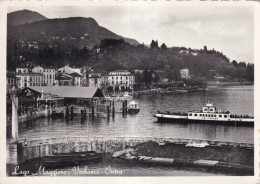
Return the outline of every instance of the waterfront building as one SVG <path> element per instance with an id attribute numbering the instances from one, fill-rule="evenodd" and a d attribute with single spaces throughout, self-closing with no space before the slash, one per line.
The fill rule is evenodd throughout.
<path id="1" fill-rule="evenodd" d="M 76 73 L 81 74 L 82 74 L 82 70 L 84 69 L 80 68 L 73 68 L 67 65 L 63 67 L 58 69 L 57 72 L 60 73 L 67 73 L 68 74 L 76 72 Z"/>
<path id="2" fill-rule="evenodd" d="M 37 66 L 33 68 L 32 71 L 34 73 L 42 73 L 44 76 L 44 85 L 51 86 L 55 84 L 56 83 L 55 76 L 55 72 L 56 72 L 54 68 L 50 67 L 46 67 L 44 68 L 40 66 Z"/>
<path id="3" fill-rule="evenodd" d="M 82 79 L 82 75 L 79 74 L 75 72 L 70 74 L 65 73 L 61 73 L 57 74 L 56 78 L 56 82 L 58 86 L 81 86 Z"/>
<path id="4" fill-rule="evenodd" d="M 54 68 L 48 67 L 46 68 L 44 68 L 43 73 L 44 77 L 44 81 L 45 85 L 50 86 L 56 85 L 54 84 L 56 83 L 55 74 L 56 72 Z"/>
<path id="5" fill-rule="evenodd" d="M 14 73 L 8 72 L 7 71 L 7 76 L 6 80 L 8 81 L 6 81 L 7 87 L 7 91 L 12 90 L 12 88 L 17 86 L 18 79 L 17 78 Z"/>
<path id="6" fill-rule="evenodd" d="M 16 70 L 16 74 L 20 74 L 29 73 L 29 69 L 26 67 L 17 67 Z"/>
<path id="7" fill-rule="evenodd" d="M 108 86 L 108 79 L 109 75 L 107 74 L 102 74 L 101 77 L 101 88 L 104 88 Z"/>
<path id="8" fill-rule="evenodd" d="M 82 75 L 76 72 L 72 72 L 74 73 L 67 74 L 72 77 L 72 85 L 75 86 L 81 86 L 82 76 Z"/>
<path id="9" fill-rule="evenodd" d="M 189 73 L 189 69 L 185 68 L 180 70 L 180 74 L 182 79 L 189 79 L 190 77 Z"/>
<path id="10" fill-rule="evenodd" d="M 68 74 L 64 73 L 59 73 L 61 74 L 57 74 L 56 79 L 57 83 L 55 83 L 59 86 L 71 86 L 73 82 L 73 77 Z"/>
<path id="11" fill-rule="evenodd" d="M 87 101 L 92 101 L 101 98 L 105 97 L 104 96 L 101 90 L 97 87 L 77 87 L 77 88 L 69 86 L 44 86 L 40 87 L 30 87 L 26 88 L 38 94 L 38 98 L 42 98 L 42 94 L 47 94 L 56 95 L 57 98 L 61 98 L 64 99 L 64 105 L 71 104 L 77 104 L 84 103 Z"/>
<path id="12" fill-rule="evenodd" d="M 35 73 L 43 73 L 44 69 L 44 68 L 40 66 L 35 66 L 37 67 L 32 68 L 32 72 Z"/>
<path id="13" fill-rule="evenodd" d="M 101 73 L 93 72 L 89 72 L 84 74 L 86 75 L 85 79 L 85 86 L 90 87 L 101 87 L 102 81 L 102 77 L 101 79 L 102 74 Z"/>
<path id="14" fill-rule="evenodd" d="M 110 72 L 108 76 L 108 85 L 113 87 L 114 91 L 116 90 L 123 91 L 128 90 L 132 90 L 133 88 L 134 82 L 135 80 L 134 75 L 132 75 L 129 71 L 125 70 L 116 70 L 111 72 Z"/>
<path id="15" fill-rule="evenodd" d="M 18 80 L 17 84 L 18 83 L 17 87 L 20 89 L 21 89 L 32 86 L 43 86 L 44 84 L 44 75 L 41 73 L 21 73 L 19 74 L 20 73 L 16 74 L 17 80 Z"/>

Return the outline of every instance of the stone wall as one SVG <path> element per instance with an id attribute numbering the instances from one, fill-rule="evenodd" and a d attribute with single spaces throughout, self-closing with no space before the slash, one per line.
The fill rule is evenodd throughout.
<path id="1" fill-rule="evenodd" d="M 25 144 L 25 142 L 20 143 L 19 149 L 17 149 L 17 153 L 18 151 L 20 156 L 17 162 L 22 163 L 28 160 L 41 157 L 54 153 L 66 153 L 75 152 L 92 151 L 110 153 L 121 150 L 149 141 L 162 142 L 167 142 L 181 144 L 195 143 L 196 144 L 207 144 L 217 146 L 232 146 L 252 148 L 255 146 L 252 144 L 243 143 L 225 142 L 216 141 L 200 140 L 187 139 L 165 138 L 139 137 L 87 137 L 61 137 L 59 138 L 53 138 L 34 140 L 28 140 Z M 10 148 L 11 144 L 8 144 Z M 13 159 L 9 158 L 9 161 Z"/>

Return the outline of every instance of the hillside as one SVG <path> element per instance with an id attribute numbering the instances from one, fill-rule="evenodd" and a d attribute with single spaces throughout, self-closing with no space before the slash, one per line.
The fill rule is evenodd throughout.
<path id="1" fill-rule="evenodd" d="M 122 37 L 114 33 L 103 27 L 99 26 L 97 22 L 92 18 L 72 17 L 74 18 L 51 19 L 35 22 L 28 24 L 17 26 L 8 26 L 8 38 L 14 40 L 32 41 L 41 42 L 45 42 L 50 45 L 54 44 L 67 45 L 71 45 L 77 47 L 83 47 L 84 45 L 91 48 L 95 45 L 100 44 L 101 40 L 107 38 L 118 39 L 122 39 L 127 42 L 133 45 L 140 44 L 136 40 Z"/>
<path id="2" fill-rule="evenodd" d="M 23 10 L 19 11 L 16 11 L 8 14 L 7 17 L 7 24 L 10 25 L 14 26 L 21 25 L 28 23 L 36 22 L 37 21 L 47 20 L 47 18 L 40 14 L 39 13 L 27 10 Z"/>

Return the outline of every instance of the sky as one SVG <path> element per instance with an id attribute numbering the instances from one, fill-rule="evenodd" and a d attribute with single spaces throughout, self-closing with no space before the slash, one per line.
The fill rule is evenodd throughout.
<path id="1" fill-rule="evenodd" d="M 143 43 L 149 45 L 153 39 L 158 40 L 159 46 L 164 42 L 168 47 L 177 46 L 182 46 L 194 49 L 201 49 L 206 45 L 208 49 L 214 49 L 218 51 L 222 51 L 230 60 L 242 61 L 254 63 L 254 12 L 253 7 L 245 6 L 213 6 L 209 7 L 201 6 L 117 6 L 58 6 L 54 7 L 36 6 L 19 7 L 8 7 L 8 13 L 19 10 L 26 9 L 37 12 L 48 18 L 84 17 L 91 17 L 95 19 L 100 26 L 104 27 L 117 34 L 129 38 L 136 39 L 139 43 Z"/>

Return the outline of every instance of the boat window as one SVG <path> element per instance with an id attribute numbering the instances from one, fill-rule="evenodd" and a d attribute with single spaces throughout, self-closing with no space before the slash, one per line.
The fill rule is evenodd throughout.
<path id="1" fill-rule="evenodd" d="M 192 116 L 191 112 L 189 115 L 190 116 Z"/>
<path id="2" fill-rule="evenodd" d="M 219 115 L 219 117 L 222 117 L 222 115 Z"/>
<path id="3" fill-rule="evenodd" d="M 225 118 L 227 118 L 227 115 L 224 115 Z"/>
<path id="4" fill-rule="evenodd" d="M 197 116 L 197 114 L 193 114 L 196 116 Z"/>
<path id="5" fill-rule="evenodd" d="M 213 116 L 216 117 L 216 115 Z"/>
<path id="6" fill-rule="evenodd" d="M 202 114 L 199 115 L 202 116 Z"/>

